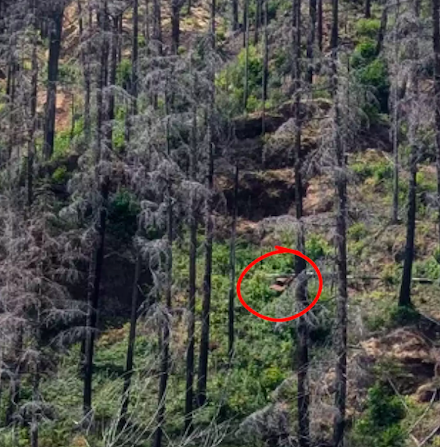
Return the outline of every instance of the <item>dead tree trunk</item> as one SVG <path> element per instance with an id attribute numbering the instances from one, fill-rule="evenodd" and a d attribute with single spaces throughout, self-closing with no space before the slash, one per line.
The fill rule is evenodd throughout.
<path id="1" fill-rule="evenodd" d="M 49 48 L 48 70 L 47 83 L 47 93 L 45 109 L 44 143 L 43 152 L 45 160 L 49 160 L 52 156 L 54 148 L 56 108 L 56 101 L 60 54 L 62 33 L 62 29 L 64 13 L 64 6 L 56 4 L 51 6 L 50 17 Z"/>
<path id="2" fill-rule="evenodd" d="M 300 109 L 301 99 L 301 0 L 293 0 L 294 29 L 293 33 L 294 87 L 294 111 L 295 129 L 294 154 L 295 194 L 295 200 L 296 218 L 300 226 L 297 236 L 297 248 L 300 252 L 304 252 L 305 246 L 304 234 L 301 222 L 303 215 L 303 195 L 301 142 L 302 128 Z M 300 447 L 310 447 L 309 401 L 308 368 L 308 327 L 306 317 L 298 319 L 297 332 L 297 344 L 296 351 L 298 387 L 297 392 L 298 426 L 298 441 Z M 306 268 L 306 261 L 299 257 L 295 257 L 295 274 L 299 282 L 295 291 L 295 298 L 299 309 L 307 307 L 307 284 L 305 272 Z"/>
<path id="3" fill-rule="evenodd" d="M 315 44 L 316 24 L 317 7 L 316 0 L 309 0 L 309 30 L 307 42 L 307 52 L 308 68 L 306 74 L 306 80 L 309 85 L 312 85 L 313 81 L 314 67 L 314 48 Z"/>
<path id="4" fill-rule="evenodd" d="M 237 31 L 239 28 L 239 17 L 238 4 L 238 0 L 232 0 L 232 29 L 233 31 Z"/>
<path id="5" fill-rule="evenodd" d="M 123 428 L 126 422 L 126 416 L 130 400 L 130 393 L 131 381 L 133 373 L 134 353 L 136 334 L 139 288 L 139 283 L 141 268 L 141 256 L 137 247 L 136 249 L 136 257 L 135 272 L 133 282 L 130 323 L 130 328 L 127 351 L 126 362 L 122 400 L 120 420 L 119 421 L 119 429 Z"/>
<path id="6" fill-rule="evenodd" d="M 418 44 L 418 31 L 412 43 L 413 47 L 413 66 L 411 67 L 410 92 L 409 133 L 410 155 L 410 175 L 408 189 L 408 209 L 406 231 L 406 240 L 402 278 L 401 286 L 399 296 L 399 306 L 411 306 L 411 293 L 412 269 L 415 252 L 415 248 L 414 244 L 416 223 L 416 195 L 417 183 L 416 179 L 417 173 L 418 154 L 417 131 L 417 112 L 414 112 L 419 93 L 419 77 L 417 64 L 419 55 Z M 414 7 L 415 16 L 419 19 L 419 9 L 420 7 L 419 0 L 414 0 Z M 418 21 L 417 26 L 421 26 Z"/>
<path id="7" fill-rule="evenodd" d="M 208 191 L 208 196 L 205 203 L 205 271 L 203 285 L 203 299 L 202 320 L 199 361 L 198 370 L 198 406 L 205 405 L 206 399 L 209 347 L 210 325 L 211 287 L 212 265 L 213 235 L 213 217 L 214 173 L 214 148 L 215 144 L 214 131 L 214 114 L 215 92 L 215 71 L 213 61 L 209 62 L 209 84 L 208 107 L 208 134 L 207 167 L 206 184 Z M 211 0 L 210 47 L 212 59 L 214 57 L 215 47 L 215 19 L 216 5 L 215 0 Z"/>
<path id="8" fill-rule="evenodd" d="M 93 373 L 94 347 L 99 309 L 101 279 L 104 261 L 105 242 L 107 214 L 107 205 L 109 190 L 109 178 L 100 174 L 99 167 L 102 156 L 102 152 L 103 136 L 105 136 L 105 120 L 107 117 L 103 111 L 105 110 L 103 98 L 103 92 L 107 82 L 107 45 L 106 38 L 107 4 L 105 0 L 102 6 L 98 12 L 98 21 L 99 29 L 103 36 L 101 48 L 100 49 L 101 53 L 100 64 L 98 75 L 96 93 L 97 115 L 95 143 L 95 181 L 100 193 L 100 208 L 98 212 L 98 221 L 96 226 L 97 238 L 93 262 L 90 295 L 88 299 L 87 330 L 85 345 L 84 383 L 83 402 L 83 410 L 86 422 L 91 422 L 92 416 L 92 387 Z"/>
<path id="9" fill-rule="evenodd" d="M 190 239 L 189 268 L 189 288 L 188 311 L 188 343 L 186 361 L 186 384 L 185 407 L 185 431 L 190 432 L 192 425 L 192 419 L 194 395 L 194 362 L 195 340 L 195 317 L 196 295 L 196 273 L 197 251 L 197 213 L 195 191 L 192 189 L 191 194 Z M 193 182 L 197 182 L 197 107 L 195 101 L 196 97 L 197 79 L 196 75 L 193 75 L 194 79 L 193 86 L 194 103 L 192 113 L 191 143 L 190 154 L 190 177 Z"/>
<path id="10" fill-rule="evenodd" d="M 238 166 L 235 167 L 234 190 L 234 194 L 232 212 L 231 239 L 230 237 L 230 287 L 229 292 L 228 315 L 228 361 L 229 367 L 232 367 L 232 363 L 234 355 L 234 346 L 235 336 L 234 327 L 235 317 L 234 313 L 235 301 L 236 273 L 236 234 L 237 214 L 238 208 L 237 204 L 238 200 L 239 176 L 239 171 Z"/>
<path id="11" fill-rule="evenodd" d="M 347 243 L 346 239 L 347 197 L 346 157 L 342 134 L 342 125 L 338 94 L 338 68 L 337 70 L 339 37 L 338 28 L 338 19 L 339 7 L 338 0 L 332 0 L 332 26 L 331 35 L 332 63 L 332 75 L 331 87 L 334 104 L 334 130 L 335 170 L 335 179 L 337 206 L 336 225 L 337 279 L 338 283 L 337 290 L 335 348 L 336 353 L 335 404 L 337 413 L 334 420 L 333 435 L 333 443 L 335 447 L 342 447 L 344 443 L 344 436 L 346 420 L 347 368 L 347 307 L 348 303 L 347 282 Z"/>
<path id="12" fill-rule="evenodd" d="M 262 88 L 262 100 L 263 104 L 262 111 L 262 135 L 265 135 L 265 126 L 266 104 L 268 93 L 268 80 L 269 72 L 268 65 L 269 61 L 268 34 L 268 0 L 263 0 L 263 24 L 264 28 L 263 47 L 263 65 Z M 264 158 L 264 150 L 262 162 L 263 166 L 265 161 Z"/>
<path id="13" fill-rule="evenodd" d="M 161 350 L 160 355 L 160 372 L 157 415 L 156 420 L 157 425 L 154 436 L 153 447 L 162 447 L 163 427 L 165 422 L 166 398 L 170 366 L 170 327 L 171 323 L 170 318 L 170 314 L 172 303 L 173 256 L 172 246 L 173 238 L 173 214 L 172 191 L 171 178 L 167 178 L 166 193 L 167 219 L 167 244 L 166 267 L 165 306 L 162 319 L 162 325 L 160 329 L 160 337 L 159 342 Z M 169 125 L 167 122 L 167 157 L 171 160 L 171 144 L 169 132 Z M 169 116 L 170 100 L 167 93 L 165 99 L 166 111 Z"/>
<path id="14" fill-rule="evenodd" d="M 440 6 L 439 0 L 432 0 L 433 37 L 434 63 L 434 81 L 435 103 L 435 122 L 436 140 L 437 152 L 436 161 L 437 173 L 438 217 L 438 242 L 440 246 L 440 23 L 439 25 L 440 18 L 440 14 L 439 10 Z"/>
<path id="15" fill-rule="evenodd" d="M 38 63 L 37 30 L 36 1 L 32 0 L 33 18 L 33 26 L 31 66 L 32 73 L 31 78 L 30 107 L 30 122 L 27 161 L 27 206 L 31 208 L 33 201 L 33 188 L 35 148 L 36 149 L 35 143 L 36 121 L 37 104 L 38 82 Z"/>

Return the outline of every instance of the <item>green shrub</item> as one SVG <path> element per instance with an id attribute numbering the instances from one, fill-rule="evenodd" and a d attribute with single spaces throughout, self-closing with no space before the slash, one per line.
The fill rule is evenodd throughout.
<path id="1" fill-rule="evenodd" d="M 331 249 L 330 245 L 323 237 L 313 234 L 307 238 L 306 243 L 306 255 L 315 261 L 326 256 L 330 253 Z"/>
<path id="2" fill-rule="evenodd" d="M 66 166 L 61 166 L 56 169 L 52 175 L 52 179 L 54 183 L 60 184 L 64 184 L 67 180 L 68 176 L 68 174 Z"/>
<path id="3" fill-rule="evenodd" d="M 365 67 L 376 59 L 376 43 L 371 40 L 367 40 L 358 44 L 355 48 L 351 57 L 351 66 L 353 69 L 357 69 Z"/>
<path id="4" fill-rule="evenodd" d="M 131 61 L 128 59 L 122 59 L 120 63 L 119 63 L 117 67 L 117 71 L 116 75 L 117 85 L 122 86 L 120 87 L 126 88 L 128 84 L 129 85 L 131 80 L 132 66 Z"/>
<path id="5" fill-rule="evenodd" d="M 376 42 L 370 39 L 366 39 L 357 45 L 351 57 L 351 65 L 354 70 L 354 79 L 365 89 L 367 96 L 366 106 L 364 106 L 364 110 L 371 122 L 377 120 L 380 113 L 388 113 L 389 85 L 388 71 L 385 61 L 376 55 Z M 369 97 L 372 93 L 375 97 L 376 101 L 371 101 Z"/>
<path id="6" fill-rule="evenodd" d="M 237 114 L 243 111 L 246 64 L 246 53 L 244 49 L 239 54 L 236 61 L 221 72 L 218 76 L 216 82 L 219 89 L 228 96 L 231 108 L 230 112 Z M 258 104 L 257 100 L 261 99 L 261 91 L 263 63 L 262 56 L 255 46 L 249 45 L 248 68 L 248 98 L 256 98 L 248 101 L 247 108 L 249 112 L 254 111 Z"/>
<path id="7" fill-rule="evenodd" d="M 361 19 L 356 22 L 355 29 L 357 38 L 362 38 L 375 39 L 377 35 L 380 28 L 380 20 L 376 19 Z"/>
<path id="8" fill-rule="evenodd" d="M 423 261 L 414 261 L 414 267 L 413 274 L 415 277 L 428 278 L 426 279 L 436 280 L 440 279 L 440 265 L 437 261 L 435 257 L 432 257 L 428 259 Z"/>
<path id="9" fill-rule="evenodd" d="M 406 433 L 400 423 L 405 416 L 405 408 L 399 397 L 394 395 L 392 391 L 386 386 L 381 384 L 377 384 L 369 390 L 367 401 L 367 407 L 362 418 L 357 421 L 353 430 L 352 436 L 354 445 L 360 447 L 368 447 L 372 446 L 379 447 L 404 447 L 406 439 Z"/>
<path id="10" fill-rule="evenodd" d="M 371 91 L 376 96 L 377 104 L 371 102 L 366 112 L 370 117 L 374 113 L 388 113 L 389 85 L 388 73 L 386 65 L 382 59 L 378 58 L 359 70 L 357 74 L 357 77 L 359 81 L 366 89 Z"/>
<path id="11" fill-rule="evenodd" d="M 420 315 L 414 308 L 406 306 L 399 306 L 397 305 L 391 309 L 390 316 L 390 323 L 391 327 L 411 325 L 417 323 L 420 317 Z"/>
<path id="12" fill-rule="evenodd" d="M 109 231 L 124 240 L 133 237 L 137 229 L 137 219 L 140 212 L 140 206 L 135 196 L 126 189 L 120 189 L 111 200 L 108 213 L 108 223 Z"/>
<path id="13" fill-rule="evenodd" d="M 351 226 L 348 231 L 348 234 L 349 238 L 355 241 L 359 241 L 365 238 L 368 234 L 367 229 L 364 223 L 360 222 L 357 222 Z"/>
<path id="14" fill-rule="evenodd" d="M 366 162 L 361 160 L 353 163 L 350 167 L 353 172 L 360 181 L 364 181 L 368 178 L 373 178 L 376 186 L 383 184 L 385 180 L 389 180 L 393 178 L 393 167 L 391 163 L 385 159 L 380 160 L 372 162 Z"/>

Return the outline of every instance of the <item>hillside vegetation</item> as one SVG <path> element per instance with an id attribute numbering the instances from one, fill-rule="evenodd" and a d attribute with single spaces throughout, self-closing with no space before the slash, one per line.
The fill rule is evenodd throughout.
<path id="1" fill-rule="evenodd" d="M 440 28 L 438 0 L 383 1 L 311 0 L 150 0 L 9 0 L 0 2 L 0 447 L 162 447 L 166 446 L 357 447 L 440 447 Z M 236 281 L 243 270 L 258 257 L 279 246 L 300 250 L 318 265 L 324 280 L 319 302 L 304 316 L 285 322 L 269 322 L 247 312 L 236 296 Z M 284 253 L 260 261 L 244 278 L 240 292 L 255 311 L 280 320 L 307 307 L 318 291 L 317 275 L 300 257 Z"/>

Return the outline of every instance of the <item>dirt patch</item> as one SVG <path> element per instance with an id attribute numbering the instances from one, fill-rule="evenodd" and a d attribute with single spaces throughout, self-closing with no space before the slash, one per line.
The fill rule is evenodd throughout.
<path id="1" fill-rule="evenodd" d="M 294 200 L 294 189 L 295 183 L 293 173 L 291 169 L 279 169 L 275 170 L 244 172 L 240 174 L 238 198 L 238 212 L 239 216 L 252 221 L 258 221 L 266 217 L 283 215 L 288 213 L 290 207 Z M 233 179 L 226 177 L 219 177 L 217 180 L 217 185 L 223 192 L 227 205 L 228 210 L 232 209 L 234 190 Z"/>

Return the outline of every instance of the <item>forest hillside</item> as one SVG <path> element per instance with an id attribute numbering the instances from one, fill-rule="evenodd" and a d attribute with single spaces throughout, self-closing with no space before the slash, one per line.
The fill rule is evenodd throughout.
<path id="1" fill-rule="evenodd" d="M 440 1 L 434 0 L 0 0 L 0 447 L 241 447 L 417 447 L 440 446 Z M 266 258 L 249 270 L 239 288 L 247 305 L 270 320 L 259 318 L 242 306 L 235 287 L 244 268 L 277 246 L 300 251 L 306 259 L 287 251 Z M 288 318 L 309 307 L 321 287 L 311 260 L 323 275 L 319 302 L 299 318 Z"/>

